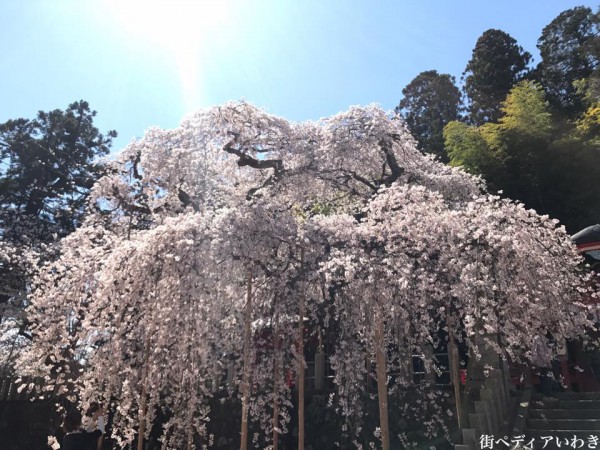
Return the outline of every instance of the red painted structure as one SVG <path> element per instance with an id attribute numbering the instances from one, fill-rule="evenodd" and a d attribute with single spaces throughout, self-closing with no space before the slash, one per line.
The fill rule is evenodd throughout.
<path id="1" fill-rule="evenodd" d="M 568 390 L 584 392 L 595 391 L 600 391 L 600 351 L 592 351 L 582 348 L 581 342 L 569 341 L 565 345 L 565 355 L 559 358 L 554 367 L 555 376 L 561 374 L 563 387 Z M 600 224 L 585 228 L 571 237 L 578 250 L 592 270 L 600 274 Z M 510 364 L 510 368 L 512 383 L 521 386 L 527 384 L 539 384 L 539 379 L 528 366 Z M 590 298 L 589 303 L 599 303 L 600 299 Z M 600 317 L 593 317 L 595 321 L 600 329 Z M 600 338 L 600 333 L 596 332 L 596 338 Z"/>
<path id="2" fill-rule="evenodd" d="M 567 345 L 567 355 L 561 363 L 561 370 L 569 387 L 574 390 L 583 391 L 600 391 L 600 351 L 585 351 L 578 343 L 570 342 Z M 579 252 L 584 256 L 586 263 L 590 265 L 591 270 L 600 273 L 600 224 L 596 224 L 584 229 L 572 236 L 572 241 L 576 245 Z M 599 299 L 590 299 L 590 302 L 599 303 Z M 596 323 L 600 322 L 600 317 L 595 317 Z"/>

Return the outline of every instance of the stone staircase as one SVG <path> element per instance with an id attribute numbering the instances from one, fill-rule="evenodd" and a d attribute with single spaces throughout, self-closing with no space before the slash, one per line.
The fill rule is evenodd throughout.
<path id="1" fill-rule="evenodd" d="M 555 399 L 548 399 L 533 393 L 528 411 L 527 424 L 524 431 L 525 439 L 525 445 L 535 437 L 534 448 L 538 449 L 577 448 L 587 449 L 590 442 L 590 436 L 596 436 L 598 440 L 595 448 L 600 448 L 600 392 L 594 392 L 578 393 L 566 392 L 557 394 Z"/>

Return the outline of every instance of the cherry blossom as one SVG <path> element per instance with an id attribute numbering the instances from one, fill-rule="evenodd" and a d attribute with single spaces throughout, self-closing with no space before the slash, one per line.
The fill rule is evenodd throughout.
<path id="1" fill-rule="evenodd" d="M 221 380 L 229 369 L 235 384 L 227 392 L 242 399 L 243 417 L 262 430 L 253 445 L 276 447 L 279 434 L 289 431 L 293 392 L 286 382 L 287 373 L 302 373 L 305 319 L 319 328 L 335 330 L 337 339 L 331 360 L 336 386 L 330 404 L 345 419 L 348 436 L 358 432 L 364 412 L 361 393 L 368 372 L 365 360 L 376 361 L 380 424 L 375 436 L 387 450 L 392 433 L 387 420 L 387 396 L 390 390 L 406 391 L 412 382 L 402 376 L 394 386 L 387 381 L 398 360 L 417 351 L 429 372 L 441 370 L 430 349 L 443 329 L 478 356 L 483 341 L 503 358 L 528 358 L 530 335 L 549 332 L 558 339 L 581 335 L 592 326 L 583 299 L 589 294 L 580 259 L 561 226 L 515 203 L 488 195 L 483 181 L 421 154 L 400 119 L 376 106 L 350 108 L 347 112 L 314 122 L 292 123 L 244 103 L 232 103 L 193 114 L 174 130 L 150 129 L 142 139 L 132 142 L 111 162 L 110 171 L 93 188 L 85 224 L 61 242 L 59 259 L 40 268 L 28 313 L 33 326 L 34 344 L 23 360 L 23 370 L 51 376 L 46 389 L 67 393 L 84 404 L 98 400 L 114 413 L 112 434 L 122 444 L 135 442 L 137 433 L 147 436 L 159 411 L 167 416 L 161 438 L 167 448 L 209 446 L 215 437 L 206 434 L 210 399 L 222 391 Z M 251 444 L 248 429 L 242 427 L 242 449 Z M 440 408 L 440 398 L 433 396 L 426 400 Z M 434 429 L 442 418 L 437 417 L 426 422 Z"/>

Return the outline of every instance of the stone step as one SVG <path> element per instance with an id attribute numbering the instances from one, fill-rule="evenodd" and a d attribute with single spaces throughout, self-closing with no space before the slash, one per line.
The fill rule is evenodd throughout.
<path id="1" fill-rule="evenodd" d="M 560 400 L 598 400 L 600 403 L 600 392 L 561 392 L 554 395 Z"/>
<path id="2" fill-rule="evenodd" d="M 579 409 L 581 410 L 573 409 L 529 409 L 529 417 L 532 419 L 600 419 L 600 408 L 598 409 Z"/>
<path id="3" fill-rule="evenodd" d="M 600 392 L 578 392 L 567 391 L 555 393 L 551 396 L 560 400 L 596 400 L 600 401 Z M 533 393 L 531 397 L 532 400 L 542 400 L 542 394 L 538 393 Z"/>
<path id="4" fill-rule="evenodd" d="M 581 419 L 577 418 L 561 419 L 552 419 L 548 420 L 544 419 L 530 419 L 528 421 L 529 428 L 541 430 L 595 430 L 600 432 L 600 419 Z"/>
<path id="5" fill-rule="evenodd" d="M 531 401 L 530 409 L 600 409 L 600 402 L 595 400 L 549 400 L 543 401 L 541 400 Z"/>

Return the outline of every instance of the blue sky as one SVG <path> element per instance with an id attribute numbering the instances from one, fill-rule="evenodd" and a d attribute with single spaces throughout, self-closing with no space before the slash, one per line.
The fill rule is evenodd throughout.
<path id="1" fill-rule="evenodd" d="M 433 69 L 460 77 L 478 37 L 488 28 L 500 28 L 511 35 L 539 61 L 535 45 L 543 27 L 561 12 L 581 4 L 597 9 L 595 2 L 556 0 L 451 1 L 257 0 L 182 1 L 136 0 L 0 0 L 0 123 L 15 117 L 33 117 L 37 111 L 66 107 L 71 101 L 86 99 L 98 113 L 96 124 L 102 131 L 117 129 L 119 136 L 114 145 L 117 150 L 152 126 L 174 128 L 187 113 L 230 100 L 244 99 L 290 120 L 316 119 L 347 109 L 349 105 L 377 103 L 390 110 L 400 101 L 402 88 L 421 71 Z"/>

